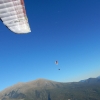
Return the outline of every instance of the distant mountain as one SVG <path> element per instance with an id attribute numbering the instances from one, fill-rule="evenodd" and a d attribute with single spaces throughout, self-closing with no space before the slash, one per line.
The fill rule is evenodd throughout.
<path id="1" fill-rule="evenodd" d="M 79 82 L 83 82 L 92 83 L 96 83 L 100 82 L 100 76 L 96 77 L 98 78 L 90 78 L 83 80 L 79 81 Z"/>
<path id="2" fill-rule="evenodd" d="M 96 78 L 100 79 L 100 76 L 99 76 Z"/>
<path id="3" fill-rule="evenodd" d="M 98 81 L 95 79 L 90 79 L 92 78 L 88 79 L 89 82 L 71 82 L 69 83 L 57 82 L 45 79 L 38 79 L 30 82 L 24 83 L 19 83 L 12 86 L 0 92 L 0 100 L 100 100 L 100 81 Z M 92 83 L 90 85 L 89 81 L 90 82 Z M 93 82 L 91 82 L 92 80 Z M 96 82 L 94 82 L 95 80 Z"/>

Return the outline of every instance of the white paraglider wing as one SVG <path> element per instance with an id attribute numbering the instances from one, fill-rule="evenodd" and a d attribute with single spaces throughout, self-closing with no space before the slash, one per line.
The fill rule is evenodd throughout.
<path id="1" fill-rule="evenodd" d="M 0 0 L 0 17 L 4 24 L 12 31 L 19 34 L 27 33 L 31 32 L 28 21 L 25 9 L 24 2 L 23 0 Z"/>

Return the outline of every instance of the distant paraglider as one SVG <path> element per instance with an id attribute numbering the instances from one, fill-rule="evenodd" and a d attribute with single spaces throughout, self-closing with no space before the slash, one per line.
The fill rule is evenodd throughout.
<path id="1" fill-rule="evenodd" d="M 58 61 L 55 61 L 55 64 L 58 65 Z M 57 69 L 60 70 L 60 69 L 61 68 Z"/>
<path id="2" fill-rule="evenodd" d="M 55 61 L 55 64 L 58 65 L 58 61 Z"/>

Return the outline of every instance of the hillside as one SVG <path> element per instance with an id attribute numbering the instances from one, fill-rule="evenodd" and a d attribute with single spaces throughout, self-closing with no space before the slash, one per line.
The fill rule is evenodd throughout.
<path id="1" fill-rule="evenodd" d="M 24 83 L 20 83 L 16 84 L 11 87 L 7 88 L 4 90 L 0 92 L 0 99 L 3 100 L 69 100 L 67 99 L 72 100 L 100 100 L 100 81 L 95 81 L 97 80 L 93 78 L 93 80 L 92 78 L 90 83 L 90 81 L 88 82 L 75 82 L 67 83 L 57 82 L 49 80 L 43 79 L 38 79 L 30 82 Z"/>

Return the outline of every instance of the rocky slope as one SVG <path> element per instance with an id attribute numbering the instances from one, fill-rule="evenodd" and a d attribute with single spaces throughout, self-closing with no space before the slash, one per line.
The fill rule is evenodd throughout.
<path id="1" fill-rule="evenodd" d="M 97 80 L 93 78 L 94 79 L 89 80 L 89 82 L 85 81 L 87 82 L 79 82 L 65 83 L 57 82 L 49 80 L 43 79 L 37 79 L 37 80 L 25 83 L 19 83 L 12 86 L 0 92 L 0 100 L 69 100 L 67 99 L 72 100 L 100 100 L 100 80 L 99 78 L 97 82 Z"/>

